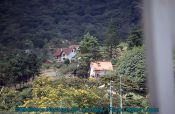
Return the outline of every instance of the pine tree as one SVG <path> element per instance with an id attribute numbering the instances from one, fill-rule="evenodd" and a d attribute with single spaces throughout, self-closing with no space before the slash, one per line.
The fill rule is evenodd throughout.
<path id="1" fill-rule="evenodd" d="M 139 28 L 141 27 L 133 27 L 130 32 L 128 38 L 127 42 L 129 47 L 131 48 L 135 46 L 138 47 L 136 46 L 141 46 L 143 43 L 143 33 L 141 29 Z"/>
<path id="2" fill-rule="evenodd" d="M 95 61 L 100 59 L 101 57 L 99 50 L 99 45 L 96 38 L 91 35 L 89 34 L 91 33 L 88 33 L 84 35 L 83 39 L 80 43 L 80 47 L 79 48 L 80 50 L 79 55 L 78 53 L 80 59 L 79 60 L 79 66 L 78 75 L 84 76 L 83 77 L 88 75 L 88 73 L 90 61 Z"/>
<path id="3" fill-rule="evenodd" d="M 108 26 L 105 34 L 105 38 L 104 43 L 107 48 L 107 51 L 111 59 L 112 57 L 113 53 L 112 55 L 113 50 L 119 43 L 119 38 L 116 30 L 117 30 L 115 25 L 111 22 L 110 22 Z"/>

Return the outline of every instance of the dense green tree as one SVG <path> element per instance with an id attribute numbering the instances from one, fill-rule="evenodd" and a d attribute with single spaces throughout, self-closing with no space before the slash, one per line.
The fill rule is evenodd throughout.
<path id="1" fill-rule="evenodd" d="M 129 47 L 131 48 L 135 46 L 141 46 L 143 43 L 143 33 L 141 29 L 142 28 L 137 27 L 133 27 L 130 32 L 128 38 L 127 42 Z"/>
<path id="2" fill-rule="evenodd" d="M 110 22 L 105 33 L 105 37 L 104 44 L 107 48 L 107 50 L 106 50 L 108 53 L 110 58 L 112 58 L 113 54 L 113 51 L 119 43 L 119 39 L 120 40 L 118 35 L 116 26 L 111 22 Z"/>
<path id="3" fill-rule="evenodd" d="M 99 44 L 98 43 L 96 37 L 95 37 L 91 35 L 90 34 L 89 32 L 87 33 L 83 36 L 82 42 L 81 40 L 80 44 L 80 48 L 79 46 L 80 50 L 81 53 L 86 53 L 91 51 L 93 49 L 91 48 L 97 47 L 95 46 Z"/>
<path id="4" fill-rule="evenodd" d="M 89 65 L 91 61 L 99 60 L 101 57 L 99 50 L 99 45 L 96 38 L 91 35 L 89 34 L 91 33 L 86 33 L 88 34 L 85 34 L 81 42 L 80 43 L 78 57 L 79 65 L 78 72 L 77 70 L 78 75 L 85 77 L 89 76 L 88 75 Z"/>
<path id="5" fill-rule="evenodd" d="M 110 0 L 110 2 L 106 0 L 87 0 L 83 1 L 79 0 L 75 2 L 76 1 L 68 1 L 52 0 L 48 1 L 44 0 L 32 0 L 28 1 L 22 0 L 1 0 L 0 3 L 0 19 L 0 43 L 9 47 L 16 47 L 21 48 L 25 47 L 24 42 L 29 39 L 32 43 L 34 47 L 41 48 L 47 44 L 54 43 L 52 44 L 56 44 L 50 40 L 57 38 L 61 40 L 63 39 L 74 40 L 78 37 L 82 36 L 86 32 L 84 31 L 89 31 L 99 38 L 101 42 L 104 37 L 104 33 L 106 24 L 110 19 L 111 16 L 113 19 L 117 25 L 121 26 L 119 31 L 118 31 L 121 35 L 126 37 L 128 30 L 127 28 L 132 24 L 139 24 L 141 15 L 141 11 L 139 7 L 140 0 L 129 1 L 127 0 Z"/>
<path id="6" fill-rule="evenodd" d="M 119 90 L 120 84 L 119 85 L 120 80 L 120 76 L 121 76 L 122 86 L 123 92 L 124 94 L 130 92 L 139 93 L 143 93 L 145 96 L 146 91 L 144 90 L 146 89 L 145 84 L 146 79 L 145 76 L 145 63 L 144 52 L 143 47 L 136 47 L 131 50 L 129 50 L 121 57 L 117 60 L 117 64 L 115 66 L 117 67 L 114 67 L 114 71 L 110 72 L 109 72 L 104 76 L 100 79 L 102 83 L 107 85 L 107 82 L 108 84 L 110 80 L 113 80 L 114 82 L 113 84 L 116 90 Z"/>
<path id="7" fill-rule="evenodd" d="M 116 69 L 117 75 L 119 79 L 119 76 L 122 76 L 122 78 L 125 84 L 127 84 L 126 91 L 128 87 L 128 91 L 139 91 L 146 88 L 145 85 L 146 81 L 145 74 L 145 63 L 144 48 L 142 47 L 135 47 L 131 50 L 130 50 L 118 61 Z"/>
<path id="8" fill-rule="evenodd" d="M 108 60 L 110 60 L 110 55 L 108 51 L 108 47 L 104 46 L 100 46 L 100 53 L 103 59 Z"/>
<path id="9" fill-rule="evenodd" d="M 12 52 L 11 54 L 6 56 L 3 60 L 0 65 L 1 65 L 2 69 L 0 71 L 0 84 L 5 85 L 12 85 L 14 84 L 28 81 L 31 77 L 33 77 L 39 73 L 40 61 L 35 54 L 31 53 L 26 53 L 22 51 L 15 51 L 17 52 Z"/>
<path id="10" fill-rule="evenodd" d="M 80 43 L 80 48 L 79 46 L 80 52 L 80 53 L 82 56 L 85 55 L 85 57 L 89 57 L 89 60 L 98 60 L 101 56 L 99 52 L 99 45 L 97 40 L 96 37 L 95 37 L 91 35 L 89 34 L 91 33 L 88 33 L 84 35 L 82 41 Z"/>

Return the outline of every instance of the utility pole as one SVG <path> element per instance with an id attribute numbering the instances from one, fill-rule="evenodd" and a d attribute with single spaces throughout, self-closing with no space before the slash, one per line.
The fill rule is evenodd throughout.
<path id="1" fill-rule="evenodd" d="M 121 75 L 120 77 L 120 106 L 121 110 L 120 114 L 122 114 L 122 92 L 121 79 Z"/>
<path id="2" fill-rule="evenodd" d="M 110 114 L 112 114 L 112 81 L 110 79 Z"/>

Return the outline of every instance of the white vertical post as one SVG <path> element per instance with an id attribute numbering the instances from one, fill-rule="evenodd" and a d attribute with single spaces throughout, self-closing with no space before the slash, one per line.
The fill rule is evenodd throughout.
<path id="1" fill-rule="evenodd" d="M 123 107 L 122 102 L 122 91 L 121 78 L 123 76 L 120 76 L 120 105 L 121 111 Z M 122 114 L 122 111 L 119 113 Z"/>
<path id="2" fill-rule="evenodd" d="M 147 69 L 146 70 L 148 75 L 147 75 L 150 99 L 150 103 L 151 103 L 150 107 L 155 107 L 159 108 L 160 114 L 171 114 L 175 113 L 175 91 L 173 71 L 173 62 L 172 58 L 173 40 L 172 35 L 173 37 L 173 30 L 175 33 L 175 30 L 172 29 L 173 25 L 172 17 L 174 14 L 172 8 L 174 0 L 144 0 L 144 22 L 145 44 Z"/>
<path id="3" fill-rule="evenodd" d="M 110 114 L 112 114 L 112 81 L 110 79 Z"/>
<path id="4" fill-rule="evenodd" d="M 123 104 L 122 101 L 123 103 L 122 98 L 122 90 L 123 92 L 122 87 L 122 76 L 120 76 L 120 107 L 122 111 L 123 105 Z M 120 114 L 124 113 L 121 111 Z"/>

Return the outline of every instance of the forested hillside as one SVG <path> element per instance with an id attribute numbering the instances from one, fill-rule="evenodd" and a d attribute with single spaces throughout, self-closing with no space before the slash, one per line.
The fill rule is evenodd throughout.
<path id="1" fill-rule="evenodd" d="M 128 31 L 132 25 L 140 25 L 140 8 L 139 10 L 140 5 L 139 0 L 109 0 L 92 0 L 1 0 L 0 3 L 0 47 L 17 48 L 23 49 L 34 48 L 42 48 L 47 45 L 56 43 L 56 47 L 60 47 L 63 40 L 64 39 L 75 42 L 80 40 L 83 35 L 88 31 L 99 39 L 103 39 L 106 28 L 108 24 L 111 20 L 115 24 L 118 33 L 122 39 L 127 38 Z"/>
<path id="2" fill-rule="evenodd" d="M 132 107 L 143 108 L 147 108 L 149 105 L 148 98 L 150 93 L 147 93 L 145 70 L 145 63 L 143 39 L 143 31 L 141 25 L 141 0 L 0 0 L 0 102 L 0 111 L 15 112 L 18 107 L 29 108 L 76 108 L 80 109 L 89 108 L 99 108 L 104 109 L 103 112 L 92 113 L 95 114 L 104 114 L 112 112 L 111 107 L 117 108 L 119 107 L 128 108 Z M 81 114 L 80 110 L 74 113 Z M 133 112 L 139 114 L 143 112 Z M 47 113 L 52 113 L 52 111 Z"/>

